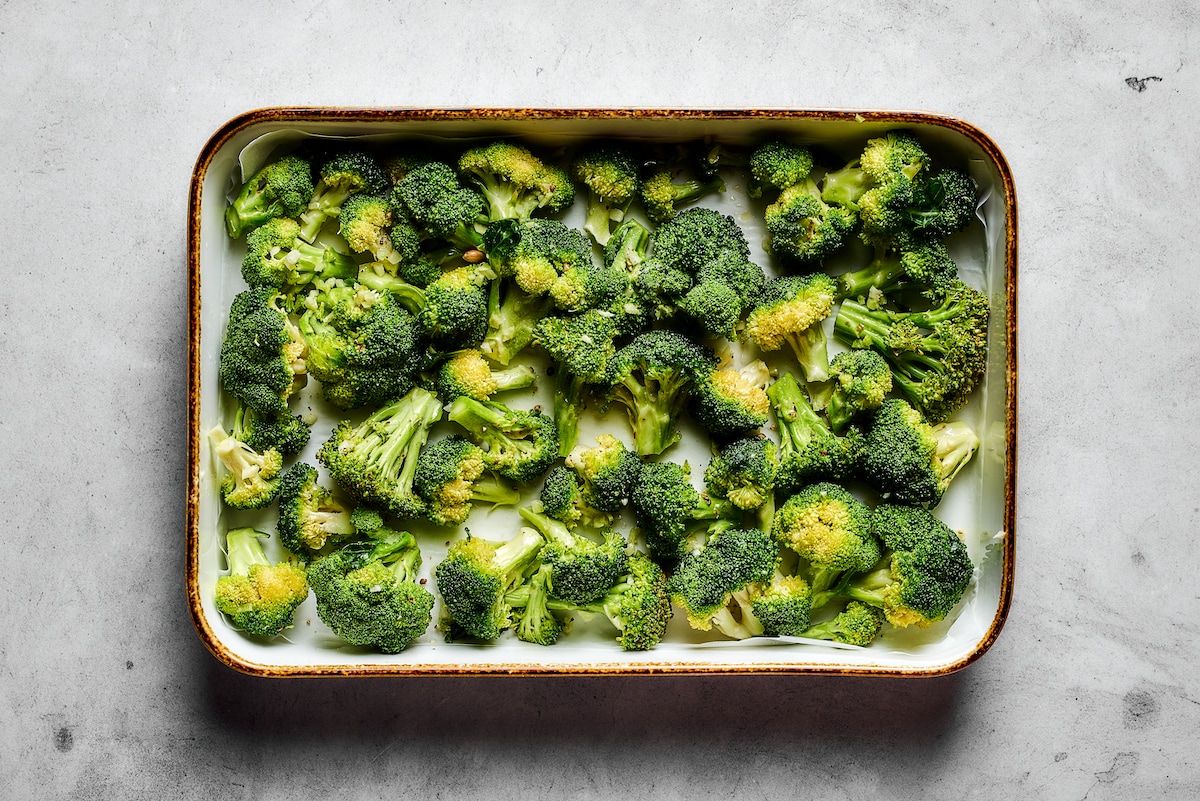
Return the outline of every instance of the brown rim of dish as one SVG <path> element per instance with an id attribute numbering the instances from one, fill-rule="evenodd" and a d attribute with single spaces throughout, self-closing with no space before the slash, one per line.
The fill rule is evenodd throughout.
<path id="1" fill-rule="evenodd" d="M 192 175 L 188 206 L 188 470 L 186 512 L 187 538 L 185 560 L 186 588 L 189 611 L 200 640 L 218 660 L 241 672 L 262 677 L 292 677 L 473 675 L 635 675 L 794 674 L 839 676 L 932 677 L 949 675 L 971 664 L 991 648 L 1004 625 L 1011 606 L 1015 569 L 1015 507 L 1017 436 L 1017 204 L 1012 171 L 998 145 L 980 129 L 960 119 L 931 113 L 910 111 L 820 109 L 508 109 L 502 108 L 462 109 L 278 107 L 253 110 L 233 118 L 214 133 L 201 150 Z M 953 130 L 974 142 L 994 163 L 1003 189 L 1006 227 L 1005 410 L 1004 540 L 999 606 L 988 630 L 971 653 L 950 664 L 926 668 L 846 666 L 799 662 L 740 665 L 647 662 L 635 664 L 539 665 L 520 663 L 462 667 L 433 664 L 378 664 L 359 666 L 306 664 L 302 666 L 266 665 L 247 661 L 226 648 L 216 636 L 202 610 L 199 583 L 200 320 L 200 218 L 203 182 L 212 158 L 231 137 L 259 123 L 330 121 L 362 122 L 487 120 L 494 121 L 558 120 L 562 119 L 807 120 L 933 125 Z"/>

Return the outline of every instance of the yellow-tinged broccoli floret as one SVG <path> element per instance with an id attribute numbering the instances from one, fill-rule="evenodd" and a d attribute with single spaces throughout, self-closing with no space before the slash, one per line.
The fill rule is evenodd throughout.
<path id="1" fill-rule="evenodd" d="M 488 219 L 494 221 L 505 219 L 527 219 L 536 211 L 543 210 L 549 213 L 555 213 L 569 206 L 574 201 L 574 190 L 566 171 L 552 165 L 547 165 L 523 146 L 512 142 L 497 141 L 486 145 L 470 149 L 463 153 L 458 162 L 459 171 L 476 184 L 483 196 Z"/>
<path id="2" fill-rule="evenodd" d="M 494 507 L 500 505 L 515 505 L 521 499 L 517 489 L 499 482 L 486 468 L 484 451 L 459 435 L 450 435 L 423 449 L 418 458 L 414 487 L 427 504 L 426 514 L 432 522 L 442 525 L 456 525 L 465 521 L 474 502 L 489 504 Z"/>
<path id="3" fill-rule="evenodd" d="M 751 436 L 732 441 L 716 452 L 704 473 L 705 486 L 710 495 L 729 499 L 739 509 L 754 510 L 773 500 L 776 472 L 776 446 L 772 441 L 760 436 Z"/>
<path id="4" fill-rule="evenodd" d="M 691 401 L 692 416 L 707 431 L 715 437 L 723 438 L 747 434 L 765 425 L 768 419 L 770 404 L 765 388 L 771 381 L 766 365 L 759 359 L 739 369 L 727 368 L 712 371 L 697 381 L 693 389 Z"/>
<path id="5" fill-rule="evenodd" d="M 461 395 L 449 406 L 447 418 L 464 428 L 469 438 L 484 451 L 485 465 L 500 476 L 519 482 L 530 482 L 542 476 L 558 457 L 558 441 L 554 421 L 539 410 L 519 410 L 491 401 L 479 401 Z"/>
<path id="6" fill-rule="evenodd" d="M 279 491 L 279 520 L 277 532 L 283 545 L 296 555 L 305 559 L 323 549 L 327 544 L 344 540 L 356 533 L 350 511 L 327 490 L 318 483 L 318 474 L 315 468 L 299 461 L 283 474 Z"/>
<path id="7" fill-rule="evenodd" d="M 221 482 L 220 488 L 222 500 L 233 509 L 254 509 L 263 507 L 271 503 L 279 489 L 282 469 L 282 456 L 275 448 L 269 448 L 259 453 L 229 434 L 219 425 L 209 431 L 210 446 L 213 453 L 225 468 L 226 473 Z"/>
<path id="8" fill-rule="evenodd" d="M 845 609 L 829 620 L 812 626 L 799 633 L 802 637 L 832 641 L 862 647 L 869 646 L 879 633 L 884 621 L 884 614 L 872 606 L 856 601 L 851 601 Z"/>
<path id="9" fill-rule="evenodd" d="M 566 466 L 572 469 L 582 483 L 581 498 L 586 506 L 611 517 L 621 511 L 629 501 L 633 484 L 641 467 L 641 463 L 636 454 L 613 435 L 605 433 L 597 436 L 595 446 L 574 448 L 566 457 Z"/>
<path id="10" fill-rule="evenodd" d="M 836 286 L 832 278 L 822 272 L 799 276 L 781 276 L 767 283 L 756 305 L 750 312 L 746 321 L 746 335 L 761 349 L 768 352 L 778 350 L 785 344 L 790 345 L 808 381 L 821 382 L 828 379 L 828 355 L 826 339 L 821 323 L 832 311 L 836 293 Z"/>
<path id="11" fill-rule="evenodd" d="M 537 376 L 532 367 L 525 365 L 503 370 L 493 370 L 478 349 L 466 349 L 452 354 L 439 369 L 436 381 L 437 392 L 445 401 L 450 402 L 463 395 L 479 400 L 488 400 L 493 394 L 534 386 Z"/>
<path id="12" fill-rule="evenodd" d="M 640 192 L 642 203 L 647 215 L 652 222 L 663 223 L 675 216 L 679 205 L 694 201 L 711 192 L 724 192 L 725 184 L 719 177 L 708 180 L 700 180 L 692 179 L 675 182 L 673 171 L 669 169 L 660 169 L 654 171 L 641 183 Z"/>
<path id="13" fill-rule="evenodd" d="M 637 164 L 628 149 L 622 145 L 614 143 L 600 143 L 579 153 L 571 164 L 572 175 L 589 189 L 584 228 L 602 248 L 609 241 L 613 224 L 621 222 L 629 205 L 636 196 L 640 185 Z"/>
<path id="14" fill-rule="evenodd" d="M 814 165 L 812 153 L 805 147 L 781 141 L 773 141 L 762 144 L 753 151 L 750 157 L 749 164 L 751 179 L 747 193 L 752 197 L 760 197 L 766 187 L 779 192 L 798 183 L 808 177 Z"/>
<path id="15" fill-rule="evenodd" d="M 871 510 L 841 486 L 826 481 L 806 487 L 783 503 L 775 514 L 771 533 L 778 542 L 799 554 L 810 566 L 808 578 L 814 595 L 813 608 L 818 608 L 831 598 L 830 589 L 843 575 L 863 572 L 875 565 L 880 555 L 880 546 L 871 531 Z"/>
<path id="16" fill-rule="evenodd" d="M 510 541 L 500 543 L 472 537 L 452 543 L 445 559 L 436 566 L 434 573 L 438 591 L 442 598 L 447 619 L 442 624 L 451 634 L 458 632 L 484 640 L 493 640 L 513 624 L 513 608 L 505 599 L 505 595 L 522 584 L 528 572 L 535 568 L 537 556 L 545 544 L 543 537 L 534 529 L 523 527 Z"/>
<path id="17" fill-rule="evenodd" d="M 225 214 L 227 232 L 231 237 L 236 238 L 272 219 L 297 217 L 305 208 L 314 191 L 311 166 L 308 161 L 298 156 L 288 155 L 266 165 L 245 182 L 236 198 L 232 201 Z"/>
<path id="18" fill-rule="evenodd" d="M 292 625 L 294 611 L 307 597 L 308 587 L 304 565 L 289 561 L 272 564 L 266 555 L 261 542 L 269 535 L 250 528 L 237 528 L 229 531 L 226 536 L 226 550 L 230 573 L 217 579 L 215 604 L 219 610 L 229 616 L 235 625 L 253 635 L 273 637 Z"/>
<path id="19" fill-rule="evenodd" d="M 811 179 L 805 179 L 784 189 L 777 199 L 763 212 L 771 252 L 788 265 L 807 265 L 824 260 L 839 251 L 847 242 L 856 222 L 855 214 L 840 206 L 831 204 L 822 199 L 820 191 Z"/>
<path id="20" fill-rule="evenodd" d="M 300 238 L 306 242 L 313 243 L 326 221 L 339 215 L 343 203 L 351 196 L 361 192 L 370 195 L 383 191 L 389 181 L 383 169 L 373 156 L 360 149 L 347 149 L 337 153 L 327 160 L 319 169 L 320 178 L 308 203 L 307 209 L 300 215 Z"/>
<path id="21" fill-rule="evenodd" d="M 744 627 L 734 609 L 740 609 L 739 600 L 748 601 L 750 595 L 772 579 L 779 562 L 778 547 L 769 535 L 757 529 L 727 528 L 712 534 L 699 550 L 684 556 L 668 580 L 668 593 L 672 602 L 686 611 L 689 624 L 695 629 L 707 631 L 715 627 L 726 634 L 739 639 L 755 633 Z"/>

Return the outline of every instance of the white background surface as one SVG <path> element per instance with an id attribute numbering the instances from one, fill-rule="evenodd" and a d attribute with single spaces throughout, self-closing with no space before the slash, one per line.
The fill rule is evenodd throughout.
<path id="1" fill-rule="evenodd" d="M 1115 3 L 780 3 L 597 5 L 560 20 L 565 4 L 263 4 L 173 4 L 151 9 L 109 1 L 91 4 L 0 2 L 0 198 L 8 220 L 0 295 L 0 510 L 7 525 L 0 612 L 0 796 L 7 798 L 506 798 L 809 796 L 825 798 L 1194 798 L 1200 791 L 1195 527 L 1200 514 L 1195 473 L 1197 365 L 1195 179 L 1200 170 L 1196 65 L 1200 18 L 1189 2 Z M 1012 613 L 996 646 L 976 664 L 948 678 L 921 681 L 795 677 L 266 681 L 242 677 L 214 661 L 193 634 L 182 592 L 185 400 L 185 206 L 191 167 L 207 136 L 230 117 L 254 107 L 283 104 L 445 106 L 887 107 L 933 110 L 978 124 L 1004 148 L 1015 174 L 1020 208 L 1020 436 L 1017 585 Z"/>

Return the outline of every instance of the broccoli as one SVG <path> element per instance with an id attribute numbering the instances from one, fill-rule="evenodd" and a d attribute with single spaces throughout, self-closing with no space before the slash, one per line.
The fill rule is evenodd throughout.
<path id="1" fill-rule="evenodd" d="M 688 538 L 697 527 L 708 528 L 742 520 L 741 510 L 729 500 L 702 495 L 690 484 L 690 465 L 667 462 L 644 463 L 632 485 L 630 500 L 639 527 L 652 557 L 658 562 L 670 566 L 688 552 Z"/>
<path id="2" fill-rule="evenodd" d="M 759 198 L 767 188 L 780 192 L 806 179 L 813 168 L 813 156 L 806 147 L 779 141 L 772 141 L 760 145 L 752 152 L 749 162 L 751 180 L 748 186 L 749 197 Z"/>
<path id="3" fill-rule="evenodd" d="M 619 144 L 604 143 L 590 148 L 578 154 L 573 161 L 571 167 L 573 176 L 589 189 L 584 228 L 602 248 L 606 246 L 611 236 L 612 224 L 621 222 L 629 205 L 637 195 L 640 184 L 636 162 L 627 148 Z"/>
<path id="4" fill-rule="evenodd" d="M 474 267 L 464 266 L 445 273 L 424 289 L 424 304 L 417 316 L 420 328 L 436 345 L 461 347 L 479 345 L 487 333 L 489 316 L 487 294 L 478 282 L 479 274 Z"/>
<path id="5" fill-rule="evenodd" d="M 671 319 L 680 309 L 684 298 L 693 285 L 693 278 L 687 273 L 651 256 L 640 265 L 637 276 L 633 280 L 633 292 L 637 303 L 647 317 L 656 320 Z"/>
<path id="6" fill-rule="evenodd" d="M 327 544 L 344 540 L 357 533 L 349 510 L 334 497 L 331 492 L 319 484 L 317 469 L 299 461 L 283 474 L 279 490 L 279 518 L 277 532 L 281 542 L 289 551 L 305 559 L 323 549 Z"/>
<path id="7" fill-rule="evenodd" d="M 903 212 L 907 222 L 916 231 L 929 233 L 939 237 L 945 237 L 965 228 L 974 216 L 977 198 L 977 187 L 969 175 L 958 170 L 946 169 L 918 184 L 915 190 L 913 203 Z"/>
<path id="8" fill-rule="evenodd" d="M 480 350 L 470 348 L 453 353 L 439 368 L 435 384 L 437 392 L 447 403 L 463 395 L 479 400 L 487 400 L 496 393 L 526 388 L 535 385 L 537 375 L 531 366 L 518 366 L 503 370 L 493 370 L 484 358 Z"/>
<path id="9" fill-rule="evenodd" d="M 707 631 L 715 627 L 724 634 L 740 639 L 755 633 L 744 625 L 740 608 L 750 605 L 750 598 L 762 585 L 771 581 L 779 562 L 778 547 L 769 535 L 757 529 L 727 528 L 714 533 L 698 551 L 683 556 L 667 584 L 668 594 L 674 604 L 685 610 L 689 624 L 695 629 Z"/>
<path id="10" fill-rule="evenodd" d="M 551 599 L 548 603 L 548 608 L 588 613 L 603 614 L 618 631 L 617 641 L 625 651 L 642 651 L 651 649 L 661 641 L 672 613 L 671 603 L 667 593 L 667 579 L 662 569 L 643 553 L 635 552 L 628 556 L 626 572 L 600 599 L 584 606 Z"/>
<path id="11" fill-rule="evenodd" d="M 339 233 L 355 253 L 370 253 L 376 261 L 397 265 L 401 260 L 401 252 L 394 246 L 391 232 L 395 215 L 391 203 L 380 196 L 359 194 L 348 198 L 342 206 L 339 216 Z"/>
<path id="12" fill-rule="evenodd" d="M 558 442 L 554 422 L 539 410 L 515 410 L 493 401 L 479 401 L 461 395 L 449 407 L 447 418 L 466 430 L 469 438 L 484 451 L 484 462 L 486 467 L 501 476 L 519 482 L 529 482 L 543 475 L 558 457 Z"/>
<path id="13" fill-rule="evenodd" d="M 636 454 L 612 435 L 605 433 L 596 437 L 596 445 L 588 448 L 575 448 L 566 456 L 566 466 L 573 470 L 582 483 L 581 499 L 585 506 L 610 517 L 620 512 L 628 502 L 633 484 L 641 468 L 641 463 Z"/>
<path id="14" fill-rule="evenodd" d="M 938 296 L 951 289 L 958 280 L 958 268 L 941 240 L 912 236 L 905 236 L 892 243 L 893 249 L 877 248 L 876 256 L 866 267 L 840 275 L 837 280 L 839 299 L 853 298 L 865 301 L 872 297 L 872 290 L 887 294 L 912 284 Z"/>
<path id="15" fill-rule="evenodd" d="M 832 431 L 839 434 L 860 413 L 878 408 L 892 388 L 891 372 L 885 360 L 874 350 L 852 350 L 837 354 L 831 361 L 833 388 L 826 411 Z"/>
<path id="16" fill-rule="evenodd" d="M 767 283 L 756 304 L 747 317 L 745 330 L 748 338 L 763 351 L 776 351 L 786 343 L 791 347 L 807 381 L 822 382 L 828 379 L 828 357 L 827 344 L 822 322 L 832 311 L 836 288 L 834 280 L 824 273 L 814 273 L 802 276 L 781 276 Z"/>
<path id="17" fill-rule="evenodd" d="M 380 505 L 399 517 L 415 517 L 424 514 L 425 505 L 413 487 L 419 451 L 428 438 L 429 430 L 441 417 L 442 407 L 436 395 L 418 386 L 399 400 L 376 411 L 357 426 L 347 421 L 339 422 L 316 456 L 328 469 L 334 480 L 359 501 Z"/>
<path id="18" fill-rule="evenodd" d="M 553 645 L 565 631 L 566 627 L 550 608 L 552 573 L 550 565 L 541 565 L 525 582 L 505 594 L 504 604 L 510 608 L 511 626 L 519 640 L 543 646 Z"/>
<path id="19" fill-rule="evenodd" d="M 273 638 L 292 625 L 295 610 L 308 596 L 308 585 L 304 566 L 291 561 L 272 564 L 266 555 L 261 541 L 269 536 L 250 527 L 228 530 L 226 551 L 230 574 L 217 578 L 215 600 L 218 610 L 229 616 L 235 625 L 249 634 Z"/>
<path id="20" fill-rule="evenodd" d="M 776 474 L 776 445 L 763 437 L 753 436 L 734 440 L 715 453 L 704 473 L 705 487 L 711 496 L 725 498 L 741 510 L 755 510 L 772 501 Z"/>
<path id="21" fill-rule="evenodd" d="M 702 284 L 695 284 L 679 302 L 679 309 L 698 324 L 709 335 L 731 339 L 735 337 L 734 329 L 740 319 L 741 307 L 735 290 L 721 282 L 710 281 Z"/>
<path id="22" fill-rule="evenodd" d="M 714 437 L 723 438 L 748 434 L 766 424 L 771 406 L 764 388 L 771 382 L 767 367 L 762 361 L 756 360 L 741 368 L 714 369 L 695 381 L 691 398 L 691 412 L 694 419 Z"/>
<path id="23" fill-rule="evenodd" d="M 488 220 L 526 219 L 539 210 L 554 214 L 570 206 L 574 199 L 574 189 L 566 172 L 560 168 L 545 164 L 522 145 L 509 142 L 498 141 L 483 146 L 472 148 L 463 153 L 458 162 L 458 170 L 476 184 L 482 193 Z"/>
<path id="24" fill-rule="evenodd" d="M 247 180 L 236 197 L 226 210 L 225 217 L 227 232 L 234 239 L 274 218 L 289 218 L 298 216 L 306 207 L 314 189 L 310 162 L 306 160 L 289 154 L 265 166 Z"/>
<path id="25" fill-rule="evenodd" d="M 849 428 L 845 436 L 838 436 L 833 433 L 824 419 L 817 414 L 803 391 L 790 373 L 784 373 L 766 390 L 775 414 L 780 436 L 779 461 L 776 483 L 778 491 L 788 493 L 793 492 L 806 484 L 822 480 L 841 481 L 854 477 L 857 473 L 863 447 L 863 437 L 857 428 Z"/>
<path id="26" fill-rule="evenodd" d="M 927 311 L 905 312 L 874 311 L 850 299 L 843 302 L 835 319 L 835 336 L 855 349 L 869 347 L 881 353 L 892 368 L 893 383 L 908 400 L 935 423 L 944 420 L 966 403 L 968 396 L 986 373 L 987 349 L 988 301 L 984 294 L 956 280 L 946 292 L 939 305 Z"/>
<path id="27" fill-rule="evenodd" d="M 497 279 L 491 281 L 488 298 L 488 328 L 479 349 L 489 359 L 505 367 L 534 340 L 535 325 L 550 311 L 551 303 L 548 297 L 531 295 L 516 285 L 515 279 Z"/>
<path id="28" fill-rule="evenodd" d="M 281 296 L 265 288 L 256 288 L 238 294 L 232 302 L 220 355 L 219 378 L 222 388 L 262 416 L 290 413 L 286 400 L 306 383 L 307 377 L 307 345 L 299 329 L 279 306 Z"/>
<path id="29" fill-rule="evenodd" d="M 412 169 L 396 182 L 391 193 L 392 203 L 405 211 L 407 216 L 416 226 L 418 239 L 431 239 L 446 240 L 461 251 L 478 249 L 484 240 L 473 226 L 483 213 L 484 200 L 475 192 L 461 185 L 457 175 L 449 165 L 438 161 L 428 161 Z"/>
<path id="30" fill-rule="evenodd" d="M 512 625 L 512 607 L 506 600 L 506 594 L 523 584 L 527 571 L 536 568 L 538 555 L 546 542 L 535 529 L 523 527 L 512 539 L 502 544 L 472 537 L 452 543 L 445 559 L 435 567 L 434 574 L 437 587 L 452 628 L 483 640 L 493 640 Z"/>
<path id="31" fill-rule="evenodd" d="M 676 332 L 658 330 L 641 334 L 613 356 L 603 379 L 610 400 L 616 400 L 624 406 L 635 435 L 635 449 L 640 456 L 660 454 L 680 439 L 676 424 L 694 384 L 710 372 L 716 361 L 710 351 Z"/>
<path id="32" fill-rule="evenodd" d="M 619 580 L 627 567 L 626 541 L 620 534 L 610 529 L 602 532 L 603 543 L 598 543 L 572 530 L 568 524 L 549 516 L 538 507 L 521 507 L 518 513 L 543 535 L 548 542 L 539 554 L 539 561 L 549 568 L 549 589 L 552 597 L 575 604 L 584 605 L 597 601 Z"/>
<path id="33" fill-rule="evenodd" d="M 647 217 L 654 223 L 663 223 L 676 216 L 678 205 L 694 201 L 707 194 L 714 192 L 724 192 L 725 183 L 718 177 L 707 180 L 685 180 L 679 183 L 674 182 L 673 170 L 666 168 L 654 170 L 641 184 L 639 192 Z"/>
<path id="34" fill-rule="evenodd" d="M 280 413 L 264 416 L 257 413 L 243 402 L 239 401 L 230 433 L 234 438 L 246 444 L 250 449 L 261 453 L 269 449 L 277 450 L 281 456 L 292 456 L 298 454 L 308 443 L 311 433 L 310 429 L 300 416 L 287 413 Z"/>
<path id="35" fill-rule="evenodd" d="M 561 465 L 557 465 L 549 470 L 544 481 L 539 497 L 545 515 L 572 526 L 577 524 L 583 517 L 582 487 L 576 474 L 571 468 Z"/>
<path id="36" fill-rule="evenodd" d="M 872 606 L 856 601 L 851 601 L 843 610 L 830 620 L 813 625 L 798 633 L 801 637 L 833 641 L 861 647 L 867 647 L 880 632 L 884 619 L 883 614 Z"/>
<path id="37" fill-rule="evenodd" d="M 616 353 L 617 322 L 612 315 L 593 308 L 579 315 L 544 317 L 535 327 L 535 338 L 556 363 L 554 405 L 554 416 L 559 442 L 559 455 L 565 456 L 574 448 L 578 435 L 578 422 L 586 404 L 587 387 L 591 384 L 602 383 L 608 367 Z"/>
<path id="38" fill-rule="evenodd" d="M 861 474 L 868 483 L 885 497 L 906 504 L 936 505 L 955 476 L 970 460 L 981 443 L 970 427 L 960 421 L 930 425 L 917 410 L 901 399 L 887 399 L 875 410 L 864 440 Z"/>
<path id="39" fill-rule="evenodd" d="M 739 312 L 749 308 L 759 297 L 766 284 L 766 277 L 761 267 L 733 250 L 726 250 L 699 267 L 695 276 L 695 287 L 703 286 L 709 283 L 720 283 L 733 290 L 736 295 Z"/>
<path id="40" fill-rule="evenodd" d="M 276 218 L 250 231 L 247 237 L 247 249 L 241 267 L 241 275 L 250 287 L 263 287 L 290 293 L 320 278 L 353 278 L 360 268 L 352 258 L 322 244 L 309 244 L 298 238 L 299 226 L 295 221 L 287 218 Z"/>
<path id="41" fill-rule="evenodd" d="M 606 267 L 623 271 L 636 280 L 640 266 L 646 259 L 649 249 L 651 238 L 649 230 L 638 221 L 631 217 L 625 219 L 618 225 L 605 245 L 603 262 Z"/>
<path id="42" fill-rule="evenodd" d="M 744 261 L 749 259 L 749 246 L 744 233 L 731 216 L 722 214 L 712 209 L 697 207 L 679 213 L 663 224 L 655 231 L 652 238 L 653 258 L 694 278 L 702 267 L 719 258 L 732 258 Z"/>
<path id="43" fill-rule="evenodd" d="M 880 547 L 871 530 L 871 510 L 838 484 L 822 482 L 807 486 L 787 499 L 776 512 L 771 533 L 775 540 L 798 554 L 809 563 L 811 571 L 809 577 L 813 608 L 819 608 L 833 596 L 831 589 L 843 575 L 861 573 L 871 569 L 880 558 Z"/>
<path id="44" fill-rule="evenodd" d="M 923 177 L 930 160 L 919 142 L 910 134 L 903 132 L 891 132 L 867 142 L 859 158 L 852 161 L 843 168 L 826 174 L 822 181 L 821 198 L 826 202 L 841 206 L 858 217 L 862 224 L 864 242 L 875 243 L 894 237 L 909 228 L 904 212 L 914 201 L 914 182 Z"/>
<path id="45" fill-rule="evenodd" d="M 489 262 L 501 276 L 511 276 L 522 290 L 534 296 L 549 295 L 558 308 L 568 311 L 578 311 L 590 307 L 611 290 L 604 278 L 605 273 L 594 265 L 591 247 L 584 235 L 556 220 L 535 219 L 523 222 L 516 230 L 517 240 L 489 251 Z"/>
<path id="46" fill-rule="evenodd" d="M 805 579 L 799 576 L 789 576 L 776 571 L 770 582 L 751 595 L 749 609 L 742 604 L 743 623 L 751 634 L 764 634 L 770 636 L 800 636 L 808 628 L 812 603 L 811 587 Z"/>
<path id="47" fill-rule="evenodd" d="M 871 518 L 872 530 L 887 549 L 881 565 L 876 570 L 853 579 L 842 592 L 850 598 L 882 610 L 888 622 L 897 627 L 917 626 L 926 627 L 945 618 L 962 598 L 970 582 L 974 569 L 965 544 L 949 527 L 925 509 L 881 503 L 874 511 Z"/>
<path id="48" fill-rule="evenodd" d="M 770 251 L 789 267 L 806 267 L 829 257 L 841 249 L 846 243 L 856 223 L 855 213 L 824 201 L 815 183 L 809 178 L 784 189 L 779 196 L 763 213 Z"/>
<path id="49" fill-rule="evenodd" d="M 337 408 L 345 410 L 366 406 L 375 407 L 393 402 L 413 388 L 413 367 L 419 347 L 418 331 L 413 317 L 390 292 L 373 290 L 361 285 L 338 282 L 323 282 L 303 300 L 306 308 L 298 321 L 308 346 L 308 370 L 321 383 L 324 398 Z"/>
<path id="50" fill-rule="evenodd" d="M 348 149 L 338 153 L 324 163 L 319 170 L 320 178 L 306 209 L 300 216 L 300 238 L 306 242 L 313 243 L 327 219 L 338 216 L 344 202 L 351 196 L 361 192 L 369 195 L 378 194 L 386 188 L 388 180 L 382 168 L 374 157 L 362 150 Z"/>
<path id="51" fill-rule="evenodd" d="M 229 506 L 236 509 L 256 509 L 272 503 L 279 489 L 282 469 L 282 456 L 278 450 L 270 447 L 259 453 L 226 432 L 219 424 L 208 432 L 211 451 L 227 470 L 221 482 L 220 489 L 222 500 Z"/>
<path id="52" fill-rule="evenodd" d="M 414 488 L 427 505 L 426 514 L 431 521 L 439 525 L 458 525 L 465 521 L 470 512 L 472 501 L 493 505 L 517 505 L 521 494 L 515 489 L 502 483 L 485 470 L 485 454 L 480 448 L 459 435 L 452 434 L 421 450 L 413 480 Z"/>
<path id="53" fill-rule="evenodd" d="M 353 645 L 373 647 L 384 653 L 399 653 L 427 630 L 432 618 L 433 596 L 417 582 L 421 557 L 415 538 L 408 532 L 380 529 L 373 532 L 369 541 L 352 543 L 313 562 L 308 569 L 309 580 L 316 600 L 318 617 L 340 638 Z"/>

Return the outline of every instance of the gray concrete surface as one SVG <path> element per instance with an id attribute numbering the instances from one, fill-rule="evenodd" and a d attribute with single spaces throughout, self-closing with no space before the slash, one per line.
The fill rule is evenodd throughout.
<path id="1" fill-rule="evenodd" d="M 1199 15 L 1191 2 L 1131 2 L 781 3 L 596 4 L 566 20 L 557 4 L 135 3 L 14 2 L 0 2 L 0 203 L 7 221 L 0 295 L 0 514 L 6 522 L 0 586 L 0 797 L 13 799 L 576 798 L 1195 798 L 1200 792 L 1196 560 L 1198 426 L 1197 224 Z M 1011 159 L 1020 198 L 1021 440 L 1016 602 L 993 651 L 958 675 L 931 681 L 794 678 L 720 678 L 266 681 L 243 677 L 215 662 L 193 634 L 183 599 L 185 204 L 190 168 L 207 135 L 248 108 L 276 105 L 815 106 L 925 108 L 965 118 L 991 134 Z"/>

